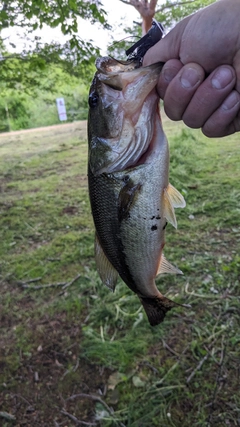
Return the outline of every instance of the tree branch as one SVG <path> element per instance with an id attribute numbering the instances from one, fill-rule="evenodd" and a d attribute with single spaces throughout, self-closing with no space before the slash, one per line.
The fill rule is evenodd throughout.
<path id="1" fill-rule="evenodd" d="M 0 418 L 3 418 L 8 421 L 16 421 L 16 420 L 15 416 L 6 412 L 0 412 Z"/>
<path id="2" fill-rule="evenodd" d="M 25 282 L 19 281 L 16 283 L 19 285 L 24 289 L 38 290 L 41 289 L 53 287 L 62 287 L 62 290 L 64 290 L 70 286 L 78 280 L 81 276 L 81 274 L 77 274 L 70 282 L 62 282 L 46 284 L 33 286 L 29 285 L 29 283 L 35 282 L 41 280 L 41 278 L 32 279 Z"/>
<path id="3" fill-rule="evenodd" d="M 74 422 L 78 426 L 82 425 L 89 426 L 96 426 L 96 423 L 91 423 L 80 420 L 76 418 L 76 417 L 64 410 L 59 411 L 64 415 L 66 416 Z"/>
<path id="4" fill-rule="evenodd" d="M 125 4 L 130 5 L 132 4 L 130 3 L 126 0 L 119 0 Z"/>
<path id="5" fill-rule="evenodd" d="M 122 2 L 128 5 L 130 5 L 132 6 L 139 12 L 142 17 L 149 16 L 151 15 L 154 16 L 157 3 L 158 0 L 150 0 L 150 4 L 148 1 L 140 0 L 128 0 L 130 1 L 123 0 L 119 0 Z"/>
<path id="6" fill-rule="evenodd" d="M 140 0 L 129 0 L 129 2 L 125 2 L 128 4 L 132 6 L 141 14 L 141 9 L 142 5 Z M 123 0 L 119 0 L 121 1 Z"/>
<path id="7" fill-rule="evenodd" d="M 124 3 L 132 6 L 138 11 L 142 18 L 142 35 L 145 35 L 151 27 L 152 23 L 152 20 L 155 14 L 156 4 L 157 6 L 157 0 L 150 0 L 150 2 L 147 0 L 129 0 L 128 2 L 125 0 L 119 0 Z"/>
<path id="8" fill-rule="evenodd" d="M 155 11 L 157 4 L 158 0 L 150 0 L 149 8 L 151 9 L 155 9 L 153 10 Z"/>
<path id="9" fill-rule="evenodd" d="M 197 371 L 201 369 L 202 366 L 209 356 L 208 352 L 200 361 L 196 368 L 193 370 L 189 376 L 186 381 L 187 383 L 188 384 L 192 379 L 195 375 Z"/>
<path id="10" fill-rule="evenodd" d="M 187 1 L 180 2 L 182 1 L 180 1 L 166 5 L 164 5 L 158 9 L 157 9 L 155 13 L 163 12 L 164 10 L 169 9 L 176 6 L 180 6 L 182 5 L 194 3 L 197 0 L 189 0 Z M 121 1 L 123 0 L 119 0 Z"/>
<path id="11" fill-rule="evenodd" d="M 2 11 L 6 11 L 8 6 L 8 2 L 6 0 L 3 4 L 1 12 Z"/>

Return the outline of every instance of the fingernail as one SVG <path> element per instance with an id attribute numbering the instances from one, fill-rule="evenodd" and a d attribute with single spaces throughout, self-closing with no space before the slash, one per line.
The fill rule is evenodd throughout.
<path id="1" fill-rule="evenodd" d="M 232 71 L 228 68 L 226 68 L 222 67 L 217 70 L 212 78 L 211 83 L 212 81 L 212 87 L 218 89 L 222 89 L 226 87 L 233 79 L 234 76 L 233 75 Z"/>
<path id="2" fill-rule="evenodd" d="M 186 68 L 188 69 L 184 69 L 180 78 L 181 84 L 183 88 L 191 88 L 195 86 L 200 80 L 200 78 L 198 72 L 193 68 Z"/>
<path id="3" fill-rule="evenodd" d="M 239 93 L 238 95 L 236 92 L 232 92 L 224 102 L 222 105 L 222 109 L 225 110 L 230 110 L 236 106 L 237 104 L 240 105 Z"/>
<path id="4" fill-rule="evenodd" d="M 168 67 L 170 68 L 164 68 L 163 71 L 163 76 L 166 82 L 169 83 L 172 81 L 172 80 L 176 75 L 178 71 L 177 69 L 170 67 L 172 68 Z"/>

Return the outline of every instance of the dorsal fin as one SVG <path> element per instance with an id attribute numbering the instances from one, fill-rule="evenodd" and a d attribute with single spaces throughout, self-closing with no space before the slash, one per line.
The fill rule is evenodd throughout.
<path id="1" fill-rule="evenodd" d="M 95 258 L 97 270 L 102 281 L 105 285 L 113 291 L 115 290 L 116 285 L 118 277 L 118 273 L 109 261 L 106 256 L 104 252 L 97 236 L 96 234 L 95 241 Z"/>
<path id="2" fill-rule="evenodd" d="M 181 270 L 174 266 L 168 261 L 167 260 L 163 254 L 161 254 L 161 256 L 157 273 L 157 275 L 160 274 L 168 273 L 169 274 L 183 274 L 183 272 Z"/>

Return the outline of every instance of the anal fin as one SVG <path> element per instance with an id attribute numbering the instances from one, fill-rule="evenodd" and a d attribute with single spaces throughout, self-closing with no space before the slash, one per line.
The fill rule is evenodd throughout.
<path id="1" fill-rule="evenodd" d="M 174 266 L 168 261 L 167 260 L 163 254 L 162 252 L 161 256 L 157 273 L 157 275 L 160 274 L 165 274 L 163 273 L 172 274 L 183 274 L 183 272 L 181 270 Z"/>
<path id="2" fill-rule="evenodd" d="M 118 273 L 116 270 L 109 261 L 106 256 L 104 252 L 97 236 L 96 234 L 95 241 L 95 258 L 97 270 L 102 281 L 105 285 L 113 291 L 115 290 L 116 285 L 118 277 Z"/>
<path id="3" fill-rule="evenodd" d="M 149 322 L 151 326 L 155 326 L 159 324 L 163 321 L 165 316 L 167 312 L 168 311 L 175 306 L 179 306 L 180 305 L 171 300 L 163 296 L 156 296 L 152 298 L 139 296 L 140 300 L 147 315 Z"/>

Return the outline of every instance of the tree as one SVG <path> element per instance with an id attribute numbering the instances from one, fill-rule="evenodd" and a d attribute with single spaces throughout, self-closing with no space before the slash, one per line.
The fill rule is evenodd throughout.
<path id="1" fill-rule="evenodd" d="M 84 80 L 89 83 L 94 72 L 94 60 L 100 54 L 98 50 L 78 36 L 79 16 L 93 23 L 99 23 L 105 28 L 109 28 L 106 17 L 106 13 L 103 9 L 100 1 L 96 0 L 33 0 L 29 2 L 25 0 L 17 0 L 13 2 L 9 0 L 0 0 L 0 84 L 1 98 L 7 100 L 7 110 L 5 101 L 1 105 L 2 116 L 14 118 L 14 127 L 27 126 L 30 121 L 27 106 L 29 99 L 26 103 L 22 94 L 33 97 L 40 97 L 40 103 L 44 102 L 47 92 L 52 94 L 51 101 L 58 94 L 54 88 L 58 82 L 58 73 L 54 72 L 51 66 L 60 67 L 65 81 L 75 77 L 84 85 Z M 181 18 L 213 2 L 215 0 L 166 0 L 162 2 L 155 0 L 120 0 L 122 2 L 136 8 L 142 18 L 142 31 L 146 32 L 151 25 L 154 16 L 168 29 Z M 12 27 L 19 27 L 25 29 L 25 38 L 32 41 L 33 48 L 24 49 L 20 54 L 9 53 L 4 46 L 4 41 L 1 37 L 2 30 Z M 34 34 L 34 29 L 43 28 L 44 23 L 52 28 L 60 27 L 62 34 L 66 36 L 64 43 L 43 43 L 41 39 Z M 121 41 L 120 45 L 113 45 L 111 52 L 118 59 L 126 59 L 125 51 L 126 43 Z M 69 100 L 69 105 L 73 102 L 72 118 L 76 118 L 77 110 L 81 107 L 76 96 L 74 100 L 72 94 L 77 92 L 75 87 L 71 93 L 65 95 Z M 135 23 L 132 28 L 127 28 L 126 33 L 141 37 L 141 24 Z M 84 111 L 87 91 L 82 88 L 83 102 L 80 110 Z M 15 111 L 24 117 L 24 121 L 16 123 Z M 132 38 L 129 44 L 133 44 Z M 9 101 L 13 97 L 13 102 Z"/>
<path id="2" fill-rule="evenodd" d="M 38 28 L 42 28 L 44 24 L 54 28 L 60 25 L 61 30 L 63 34 L 67 34 L 71 37 L 78 32 L 78 16 L 91 21 L 91 23 L 100 22 L 103 26 L 108 27 L 106 19 L 106 13 L 102 8 L 101 2 L 97 0 L 60 0 L 33 0 L 29 2 L 25 0 L 17 0 L 13 2 L 10 0 L 0 0 L 0 31 L 4 28 L 8 27 L 19 26 L 27 29 L 27 32 L 30 33 Z M 76 43 L 74 39 L 72 43 Z"/>
<path id="3" fill-rule="evenodd" d="M 147 1 L 149 0 L 119 0 L 122 2 L 126 4 L 134 7 L 139 13 L 142 19 L 142 35 L 145 35 L 149 29 L 150 29 L 152 24 L 152 20 L 156 12 L 156 8 L 158 0 L 153 0 Z"/>
<path id="4" fill-rule="evenodd" d="M 205 7 L 218 0 L 164 0 L 160 5 L 158 0 L 118 0 L 127 5 L 132 6 L 139 12 L 142 21 L 137 22 L 133 22 L 133 26 L 130 28 L 125 28 L 126 38 L 120 41 L 117 41 L 113 39 L 108 47 L 108 53 L 114 57 L 122 60 L 126 60 L 126 50 L 143 35 L 149 30 L 152 24 L 152 19 L 154 18 L 162 24 L 165 30 L 165 33 L 169 31 L 178 21 L 204 7 Z"/>
<path id="5" fill-rule="evenodd" d="M 166 26 L 170 25 L 172 21 L 176 22 L 180 19 L 189 14 L 195 12 L 195 11 L 212 3 L 217 0 L 182 0 L 176 1 L 172 0 L 166 0 L 162 5 L 158 7 L 158 0 L 119 0 L 123 3 L 134 7 L 139 13 L 142 19 L 142 35 L 145 35 L 151 27 L 154 16 L 159 17 L 162 24 Z"/>
<path id="6" fill-rule="evenodd" d="M 0 36 L 4 29 L 12 27 L 22 28 L 25 32 L 25 37 L 30 47 L 25 49 L 19 54 L 8 52 L 4 44 L 4 40 L 0 37 L 0 91 L 1 95 L 0 116 L 0 127 L 2 131 L 11 125 L 11 129 L 15 129 L 44 124 L 37 121 L 37 116 L 33 117 L 34 107 L 37 103 L 43 112 L 47 111 L 48 124 L 52 123 L 57 120 L 55 102 L 57 96 L 64 96 L 67 104 L 71 105 L 71 112 L 68 119 L 86 118 L 87 88 L 84 84 L 84 80 L 89 82 L 94 74 L 94 61 L 99 52 L 91 43 L 85 41 L 78 36 L 79 17 L 87 19 L 92 23 L 99 23 L 105 28 L 109 28 L 101 2 L 94 0 L 32 0 L 28 2 L 24 0 L 17 0 L 13 2 L 9 0 L 0 1 Z M 66 40 L 63 44 L 53 42 L 44 44 L 39 36 L 34 35 L 34 30 L 43 28 L 44 24 L 52 28 L 59 27 Z M 32 107 L 30 112 L 29 106 L 32 101 Z M 29 42 L 32 42 L 32 49 Z M 40 119 L 44 119 L 43 114 Z"/>
<path id="7" fill-rule="evenodd" d="M 29 85 L 24 92 L 21 85 L 17 81 L 14 88 L 8 88 L 5 86 L 0 98 L 0 132 L 9 130 L 13 130 L 51 125 L 59 122 L 56 106 L 56 98 L 60 97 L 64 97 L 67 110 L 68 121 L 87 119 L 88 105 L 88 88 L 81 78 L 69 74 L 56 64 L 47 64 L 42 71 L 31 69 L 27 61 L 22 64 L 29 67 L 25 69 L 29 81 Z M 16 69 L 16 59 L 8 62 L 9 68 L 9 73 L 16 74 L 18 67 Z M 94 68 L 91 73 L 94 74 Z"/>
<path id="8" fill-rule="evenodd" d="M 29 2 L 25 0 L 18 0 L 14 1 L 6 0 L 0 0 L 0 85 L 4 80 L 8 88 L 21 82 L 24 87 L 29 86 L 26 73 L 29 68 L 42 70 L 47 63 L 56 63 L 61 64 L 64 69 L 76 75 L 90 75 L 84 71 L 92 61 L 99 54 L 99 50 L 78 36 L 79 17 L 89 20 L 92 24 L 99 23 L 105 28 L 109 28 L 106 18 L 106 14 L 100 1 L 96 0 L 33 0 Z M 20 27 L 25 30 L 25 38 L 28 42 L 32 42 L 33 48 L 24 49 L 20 54 L 9 54 L 4 47 L 4 42 L 1 36 L 2 30 L 10 27 Z M 67 41 L 63 44 L 57 43 L 43 43 L 40 37 L 37 37 L 32 33 L 38 28 L 42 29 L 44 24 L 52 28 L 60 27 L 62 34 L 67 37 Z M 14 68 L 19 67 L 17 72 L 14 77 L 10 72 L 11 65 L 8 65 L 14 60 Z"/>

